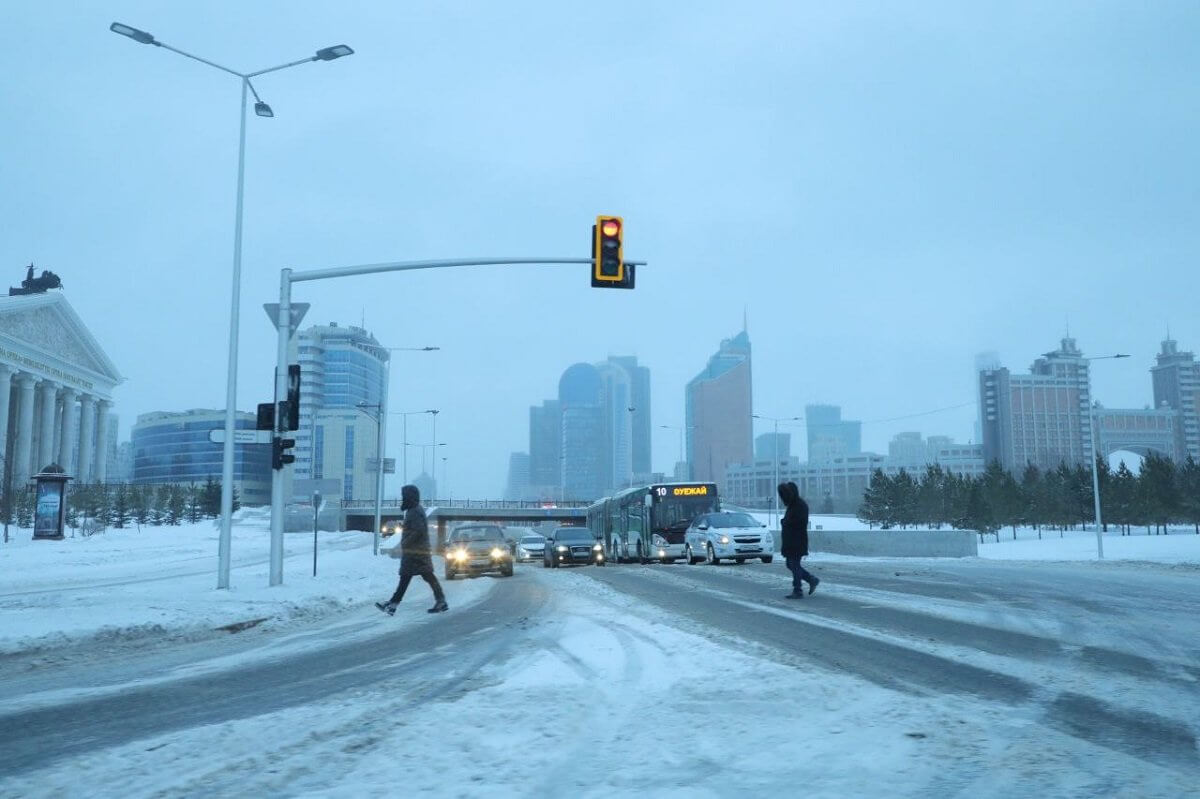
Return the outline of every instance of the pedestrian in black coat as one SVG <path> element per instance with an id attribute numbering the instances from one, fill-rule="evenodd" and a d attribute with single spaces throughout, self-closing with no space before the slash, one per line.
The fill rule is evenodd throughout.
<path id="1" fill-rule="evenodd" d="M 786 511 L 781 521 L 782 544 L 780 553 L 784 556 L 786 565 L 793 575 L 793 592 L 786 597 L 798 599 L 803 598 L 803 582 L 808 581 L 810 595 L 821 581 L 802 566 L 802 558 L 809 555 L 808 541 L 809 507 L 799 493 L 798 486 L 793 482 L 779 483 L 777 490 L 780 498 L 786 507 Z"/>
<path id="2" fill-rule="evenodd" d="M 404 485 L 401 490 L 402 503 L 400 508 L 405 512 L 400 546 L 401 552 L 401 564 L 399 570 L 399 583 L 395 592 L 387 603 L 376 603 L 377 607 L 391 615 L 402 600 L 410 582 L 415 576 L 421 576 L 430 586 L 435 596 L 435 605 L 427 612 L 434 613 L 449 610 L 444 593 L 433 571 L 432 554 L 425 511 L 420 505 L 419 489 L 414 485 Z"/>

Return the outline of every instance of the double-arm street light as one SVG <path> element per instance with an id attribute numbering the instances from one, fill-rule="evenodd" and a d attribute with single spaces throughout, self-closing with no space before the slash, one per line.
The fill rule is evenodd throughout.
<path id="1" fill-rule="evenodd" d="M 773 444 L 774 452 L 773 462 L 774 466 L 774 480 L 772 493 L 773 499 L 773 513 L 774 519 L 778 519 L 778 493 L 779 477 L 778 473 L 779 459 L 779 452 L 778 448 L 779 438 L 778 428 L 780 422 L 801 421 L 803 416 L 785 417 L 772 417 L 759 414 L 751 414 L 752 418 L 774 422 Z M 776 523 L 773 519 L 772 524 Z"/>
<path id="2" fill-rule="evenodd" d="M 358 402 L 355 407 L 374 420 L 377 426 L 375 500 L 373 536 L 373 554 L 377 555 L 378 551 L 381 523 L 382 497 L 382 490 L 384 467 L 383 438 L 384 437 L 385 405 L 381 403 L 374 403 Z M 366 409 L 375 409 L 375 415 L 368 414 Z"/>
<path id="3" fill-rule="evenodd" d="M 373 552 L 378 555 L 378 550 L 381 525 L 382 502 L 384 490 L 386 430 L 387 403 L 390 392 L 390 357 L 385 364 L 385 375 L 383 383 L 381 402 L 373 404 L 362 402 L 356 404 L 359 409 L 373 408 L 376 412 L 374 419 L 377 423 L 375 502 Z M 440 347 L 432 346 L 423 347 L 384 347 L 389 353 L 402 351 L 425 352 L 438 351 Z"/>
<path id="4" fill-rule="evenodd" d="M 403 441 L 402 439 L 403 457 L 402 478 L 403 484 L 407 484 L 407 452 L 410 445 L 407 436 L 407 416 L 427 414 L 432 415 L 436 418 L 436 414 L 440 412 L 436 409 L 428 409 L 424 410 L 403 412 L 391 412 L 391 415 L 402 416 Z"/>
<path id="5" fill-rule="evenodd" d="M 236 392 L 241 272 L 247 92 L 252 93 L 255 100 L 254 110 L 258 117 L 274 117 L 273 110 L 260 97 L 251 82 L 252 78 L 313 61 L 330 61 L 353 54 L 351 47 L 341 44 L 319 50 L 312 56 L 248 73 L 241 73 L 161 42 L 149 33 L 114 21 L 109 29 L 140 44 L 155 45 L 239 78 L 241 83 L 240 123 L 232 282 L 224 446 L 221 491 L 221 526 L 219 544 L 219 566 L 218 589 L 229 588 L 231 526 L 237 393 Z M 272 586 L 281 581 L 281 575 L 276 574 L 276 564 L 272 563 Z M 289 319 L 280 319 L 279 324 L 291 324 Z"/>
<path id="6" fill-rule="evenodd" d="M 1103 549 L 1101 505 L 1100 491 L 1098 477 L 1098 465 L 1102 450 L 1099 441 L 1099 431 L 1096 424 L 1095 405 L 1094 396 L 1089 404 L 1089 414 L 1092 446 L 1091 459 L 1091 466 L 1096 532 L 1097 554 L 1098 559 L 1104 559 Z M 1113 355 L 1085 357 L 1083 360 L 1091 361 L 1096 360 L 1129 358 L 1128 354 L 1118 354 Z"/>

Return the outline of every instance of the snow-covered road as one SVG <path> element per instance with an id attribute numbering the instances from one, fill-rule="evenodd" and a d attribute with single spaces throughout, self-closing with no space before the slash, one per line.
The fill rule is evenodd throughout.
<path id="1" fill-rule="evenodd" d="M 452 613 L 428 618 L 424 585 L 393 619 L 359 606 L 296 630 L 248 633 L 255 646 L 216 645 L 166 669 L 157 668 L 179 652 L 129 652 L 104 662 L 104 674 L 136 677 L 94 689 L 84 662 L 64 663 L 50 692 L 38 695 L 35 673 L 24 673 L 20 688 L 1 677 L 0 795 L 369 795 L 381 793 L 481 796 L 856 796 L 886 793 L 891 796 L 1187 796 L 1200 784 L 1198 632 L 1192 600 L 1199 571 L 1184 567 L 956 562 L 818 562 L 823 583 L 816 595 L 799 602 L 782 600 L 787 580 L 781 564 L 718 567 L 642 566 L 548 571 L 524 565 L 511 580 L 484 578 L 451 585 Z"/>

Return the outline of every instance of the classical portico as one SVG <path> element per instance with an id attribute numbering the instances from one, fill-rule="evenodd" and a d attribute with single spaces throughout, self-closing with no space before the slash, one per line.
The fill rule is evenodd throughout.
<path id="1" fill-rule="evenodd" d="M 105 481 L 107 474 L 107 442 L 112 391 L 123 379 L 61 292 L 51 291 L 38 294 L 0 297 L 0 446 L 5 468 L 18 489 L 44 467 L 57 461 L 77 482 Z"/>

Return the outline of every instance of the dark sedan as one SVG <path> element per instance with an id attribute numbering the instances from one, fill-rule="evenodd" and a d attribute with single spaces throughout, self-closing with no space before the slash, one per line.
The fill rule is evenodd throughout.
<path id="1" fill-rule="evenodd" d="M 587 527 L 558 527 L 546 538 L 543 556 L 543 564 L 545 568 L 556 568 L 564 564 L 594 564 L 602 567 L 605 563 L 603 547 Z"/>
<path id="2" fill-rule="evenodd" d="M 513 576 L 513 557 L 499 527 L 493 525 L 461 526 L 451 534 L 447 542 L 445 554 L 445 579 L 452 580 L 459 574 L 476 575 L 494 571 L 504 577 Z"/>

